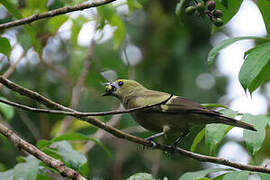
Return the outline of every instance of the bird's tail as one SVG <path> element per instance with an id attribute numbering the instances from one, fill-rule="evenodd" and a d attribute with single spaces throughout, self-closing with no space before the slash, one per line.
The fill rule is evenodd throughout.
<path id="1" fill-rule="evenodd" d="M 223 123 L 234 126 L 239 127 L 250 130 L 255 131 L 257 131 L 253 125 L 237 120 L 232 118 L 226 117 L 221 115 L 220 119 Z"/>

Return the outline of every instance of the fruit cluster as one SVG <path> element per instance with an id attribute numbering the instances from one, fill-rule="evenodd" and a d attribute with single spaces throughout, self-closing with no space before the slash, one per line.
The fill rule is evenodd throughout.
<path id="1" fill-rule="evenodd" d="M 200 15 L 204 15 L 204 14 L 208 15 L 210 19 L 213 23 L 214 25 L 218 27 L 223 25 L 223 22 L 221 18 L 222 16 L 222 11 L 218 9 L 216 9 L 216 5 L 214 0 L 203 0 L 202 2 L 198 2 L 195 0 L 195 6 L 189 6 L 185 9 L 185 13 L 189 15 L 194 15 L 192 14 Z"/>

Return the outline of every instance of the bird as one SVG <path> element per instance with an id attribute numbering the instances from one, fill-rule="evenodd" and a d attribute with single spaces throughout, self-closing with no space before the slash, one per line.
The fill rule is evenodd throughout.
<path id="1" fill-rule="evenodd" d="M 214 123 L 220 123 L 242 128 L 253 131 L 257 131 L 253 125 L 222 115 L 220 112 L 208 109 L 199 103 L 193 101 L 180 96 L 173 95 L 168 93 L 149 89 L 146 88 L 135 80 L 123 79 L 119 79 L 113 82 L 109 82 L 105 83 L 105 92 L 102 96 L 113 96 L 119 99 L 125 110 L 147 106 L 150 108 L 143 108 L 139 110 L 131 112 L 130 113 L 134 120 L 140 125 L 146 129 L 155 132 L 155 134 L 144 139 L 151 141 L 154 145 L 155 144 L 153 140 L 158 137 L 166 135 L 173 135 L 178 137 L 172 145 L 175 146 L 188 134 L 192 128 L 198 125 L 204 125 Z"/>

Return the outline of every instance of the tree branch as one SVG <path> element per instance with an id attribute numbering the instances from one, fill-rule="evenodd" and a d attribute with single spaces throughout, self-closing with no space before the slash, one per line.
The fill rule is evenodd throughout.
<path id="1" fill-rule="evenodd" d="M 75 11 L 82 10 L 89 8 L 91 8 L 101 6 L 112 2 L 116 0 L 93 0 L 93 1 L 81 4 L 80 5 L 70 6 L 65 7 L 52 10 L 44 13 L 36 14 L 30 16 L 22 19 L 12 21 L 7 23 L 1 24 L 0 25 L 0 30 L 6 29 L 12 27 L 18 26 L 20 25 L 32 23 L 32 22 L 46 18 L 53 17 L 59 15 L 64 14 Z"/>
<path id="2" fill-rule="evenodd" d="M 60 110 L 65 111 L 74 112 L 74 117 L 80 118 L 82 120 L 90 123 L 106 131 L 119 138 L 122 138 L 138 144 L 140 144 L 148 147 L 152 147 L 154 145 L 150 141 L 131 135 L 117 129 L 113 127 L 109 126 L 105 123 L 95 118 L 87 116 L 88 117 L 82 117 L 76 114 L 81 113 L 77 111 L 58 104 L 35 92 L 22 87 L 0 76 L 0 82 L 10 89 L 15 91 L 21 94 L 29 97 L 46 105 L 49 107 L 55 107 Z M 230 161 L 226 159 L 199 154 L 188 151 L 181 148 L 175 147 L 170 146 L 156 143 L 155 149 L 158 149 L 174 153 L 178 153 L 200 161 L 205 162 L 210 162 L 224 165 L 232 167 L 243 170 L 267 173 L 270 174 L 270 168 L 263 167 L 251 165 L 247 165 Z M 167 99 L 168 101 L 171 97 Z M 165 102 L 166 103 L 166 99 Z"/>
<path id="3" fill-rule="evenodd" d="M 65 166 L 64 163 L 48 155 L 41 151 L 31 144 L 27 142 L 21 138 L 11 130 L 7 128 L 7 127 L 0 123 L 0 133 L 2 134 L 11 140 L 14 144 L 16 146 L 20 149 L 22 149 L 39 159 L 49 166 L 57 170 L 61 175 L 77 180 L 85 180 L 87 179 L 74 170 Z"/>

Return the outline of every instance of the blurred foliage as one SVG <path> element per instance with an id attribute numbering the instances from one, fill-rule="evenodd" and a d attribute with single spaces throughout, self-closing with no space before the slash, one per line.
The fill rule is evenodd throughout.
<path id="1" fill-rule="evenodd" d="M 135 79 L 149 88 L 176 94 L 204 103 L 216 103 L 220 97 L 226 97 L 227 78 L 220 74 L 215 66 L 214 58 L 221 49 L 236 41 L 247 38 L 232 39 L 216 47 L 208 54 L 211 48 L 210 41 L 213 28 L 209 20 L 203 17 L 188 16 L 182 12 L 177 12 L 178 16 L 174 14 L 178 1 L 144 0 L 127 0 L 113 3 L 94 9 L 90 9 L 58 16 L 38 21 L 31 24 L 5 30 L 1 32 L 0 43 L 1 47 L 0 66 L 2 74 L 22 55 L 20 62 L 15 71 L 9 78 L 15 82 L 66 106 L 70 106 L 74 89 L 89 53 L 89 47 L 90 40 L 94 35 L 95 43 L 88 73 L 84 85 L 80 90 L 78 109 L 82 111 L 103 111 L 117 108 L 119 103 L 115 98 L 109 97 L 105 98 L 101 96 L 104 82 L 118 78 L 128 78 Z M 203 170 L 203 164 L 185 157 L 149 149 L 144 149 L 136 144 L 120 140 L 105 133 L 101 140 L 91 137 L 97 132 L 97 128 L 73 118 L 69 127 L 61 134 L 64 116 L 58 115 L 38 114 L 24 111 L 0 104 L 1 121 L 9 120 L 9 125 L 23 138 L 50 155 L 63 161 L 66 165 L 75 169 L 90 179 L 118 180 L 123 179 L 139 179 L 145 176 L 150 178 L 159 177 L 171 179 L 193 177 L 204 179 L 210 173 L 225 170 L 217 169 L 209 169 Z M 0 135 L 0 170 L 5 172 L 0 173 L 0 179 L 36 177 L 36 179 L 50 179 L 57 173 L 45 165 L 30 155 L 17 164 L 16 157 L 22 155 L 6 138 Z M 6 1 L 0 0 L 1 6 L 0 11 L 1 23 L 58 8 L 82 3 L 82 0 L 12 0 Z M 224 144 L 229 141 L 225 136 L 232 127 L 226 126 L 218 127 L 210 125 L 203 129 L 199 127 L 194 129 L 181 143 L 182 148 L 195 150 L 202 153 L 217 153 Z M 269 43 L 256 46 L 254 50 L 248 52 L 242 75 L 247 81 L 241 80 L 243 87 L 251 92 L 269 79 L 269 53 L 265 49 Z M 259 116 L 243 115 L 242 119 L 255 125 L 260 130 L 254 135 L 244 130 L 245 142 L 250 153 L 256 156 L 257 164 L 261 163 L 269 154 L 269 138 L 265 137 L 265 126 L 270 122 L 267 116 Z M 223 10 L 223 19 L 226 24 L 237 12 L 242 1 L 225 0 L 221 1 L 216 0 L 217 6 Z M 127 114 L 120 116 L 120 120 L 116 127 L 142 137 L 149 136 L 149 132 L 136 131 L 137 123 Z M 15 102 L 26 104 L 33 107 L 44 107 L 40 104 L 2 87 L 1 96 Z M 232 171 L 215 178 L 216 179 L 234 179 L 234 177 L 247 177 L 249 173 L 245 171 Z M 263 0 L 259 4 L 263 16 L 266 20 L 269 12 L 264 4 L 267 0 Z M 87 142 L 93 142 L 94 146 L 83 155 L 80 151 L 88 146 Z M 222 110 L 225 115 L 235 117 L 238 113 L 230 110 Z M 251 66 L 257 69 L 257 76 L 248 77 L 250 70 Z M 258 52 L 266 55 L 262 59 L 256 56 L 251 63 L 249 59 Z M 97 117 L 107 123 L 112 117 Z M 210 58 L 213 66 L 209 68 L 206 57 Z M 265 85 L 260 92 L 266 95 Z M 261 180 L 268 176 L 260 173 Z M 264 64 L 258 64 L 258 60 L 264 60 Z M 192 174 L 188 171 L 197 171 Z M 266 23 L 267 30 L 270 25 Z M 253 120 L 262 119 L 258 122 Z M 222 107 L 217 104 L 213 106 Z M 202 143 L 204 138 L 206 144 Z M 243 146 L 243 142 L 238 143 Z"/>

